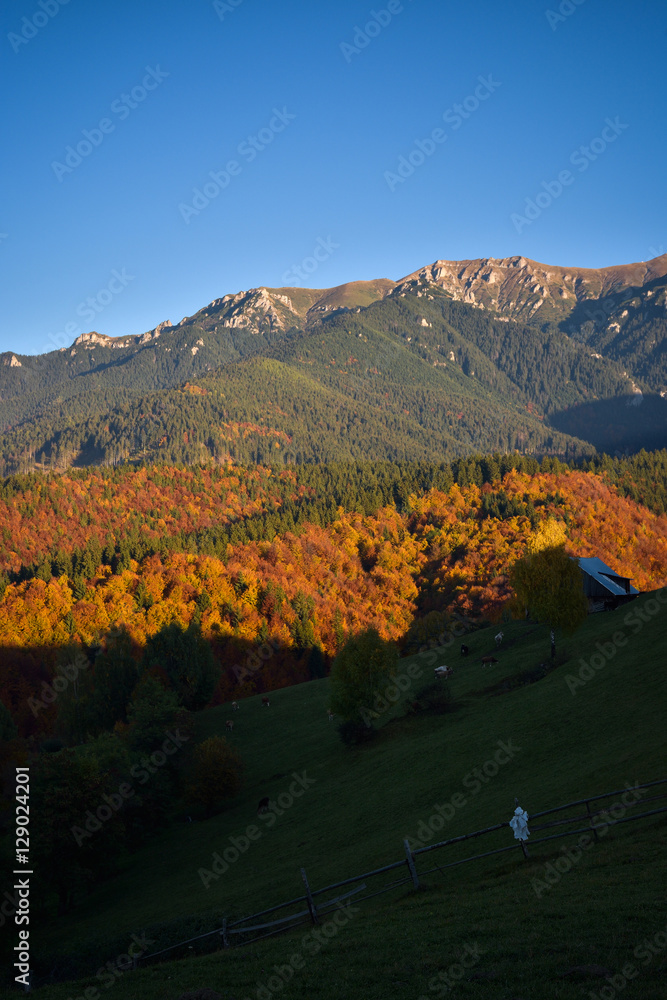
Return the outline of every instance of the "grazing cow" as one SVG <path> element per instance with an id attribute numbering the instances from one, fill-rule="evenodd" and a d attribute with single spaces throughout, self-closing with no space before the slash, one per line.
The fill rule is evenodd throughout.
<path id="1" fill-rule="evenodd" d="M 233 701 L 232 704 L 232 708 L 234 711 L 238 710 L 239 706 L 237 701 Z"/>
<path id="2" fill-rule="evenodd" d="M 504 635 L 502 631 L 500 631 L 495 637 L 495 641 L 497 646 L 500 646 L 503 640 Z"/>
<path id="3" fill-rule="evenodd" d="M 262 702 L 262 706 L 269 707 L 270 703 L 269 698 L 267 697 L 262 697 L 261 704 Z"/>
<path id="4" fill-rule="evenodd" d="M 435 678 L 446 678 L 452 675 L 452 669 L 445 665 L 435 668 Z"/>
<path id="5" fill-rule="evenodd" d="M 463 644 L 461 646 L 461 656 L 467 656 L 469 652 L 469 648 L 467 645 Z"/>
<path id="6" fill-rule="evenodd" d="M 232 720 L 227 720 L 225 724 L 227 730 L 232 731 L 233 729 L 234 724 Z"/>
<path id="7" fill-rule="evenodd" d="M 269 811 L 269 798 L 264 796 L 259 802 L 257 808 L 257 814 L 259 815 Z"/>
<path id="8" fill-rule="evenodd" d="M 484 656 L 481 660 L 482 666 L 495 664 L 499 662 L 495 657 L 491 656 Z"/>

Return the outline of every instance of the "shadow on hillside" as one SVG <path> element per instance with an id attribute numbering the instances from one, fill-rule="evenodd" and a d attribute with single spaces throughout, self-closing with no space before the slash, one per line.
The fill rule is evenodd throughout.
<path id="1" fill-rule="evenodd" d="M 89 644 L 75 643 L 59 646 L 37 644 L 21 646 L 10 644 L 0 644 L 0 701 L 9 712 L 20 736 L 36 748 L 45 739 L 58 734 L 58 715 L 62 700 L 58 690 L 76 694 L 76 687 L 89 672 L 94 679 L 96 656 L 114 635 L 108 634 Z M 220 677 L 209 703 L 211 707 L 258 694 L 263 694 L 328 675 L 332 657 L 311 648 L 300 648 L 272 639 L 265 642 L 248 640 L 240 636 L 219 636 L 214 633 L 208 640 L 215 660 L 221 669 Z M 133 656 L 140 663 L 141 649 L 135 645 Z M 54 685 L 54 678 L 65 675 L 66 680 Z M 162 679 L 166 688 L 170 683 L 165 672 Z"/>
<path id="2" fill-rule="evenodd" d="M 579 301 L 569 315 L 559 325 L 561 330 L 576 339 L 585 342 L 589 339 L 582 336 L 579 332 L 584 324 L 592 322 L 599 328 L 606 325 L 610 318 L 620 308 L 639 294 L 645 299 L 647 291 L 656 290 L 663 287 L 665 282 L 664 277 L 658 277 L 641 287 L 633 286 L 623 288 L 608 295 L 595 299 Z M 647 307 L 651 308 L 650 299 Z"/>
<path id="3" fill-rule="evenodd" d="M 19 735 L 26 738 L 35 737 L 44 729 L 44 720 L 39 718 L 42 711 L 36 704 L 37 700 L 41 700 L 43 685 L 48 683 L 53 676 L 60 649 L 44 645 L 20 646 L 2 644 L 0 648 L 0 701 L 10 713 L 19 731 Z"/>
<path id="4" fill-rule="evenodd" d="M 643 448 L 647 450 L 658 450 L 667 447 L 667 400 L 656 394 L 636 394 L 585 403 L 550 414 L 549 421 L 556 430 L 591 442 L 598 451 L 603 451 L 611 455 L 637 452 Z"/>

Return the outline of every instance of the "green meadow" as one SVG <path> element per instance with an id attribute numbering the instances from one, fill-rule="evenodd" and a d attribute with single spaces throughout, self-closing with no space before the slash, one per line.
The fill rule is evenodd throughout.
<path id="1" fill-rule="evenodd" d="M 494 1000 L 578 1000 L 585 997 L 662 1000 L 667 996 L 666 814 L 615 826 L 549 885 L 544 874 L 565 855 L 566 839 L 530 847 L 528 860 L 519 849 L 424 875 L 419 891 L 406 884 L 366 902 L 342 908 L 335 924 L 329 915 L 315 936 L 308 925 L 252 944 L 139 967 L 119 976 L 95 971 L 127 951 L 133 937 L 152 941 L 149 952 L 185 939 L 303 894 L 302 867 L 313 890 L 404 858 L 403 838 L 423 835 L 438 805 L 454 802 L 430 843 L 509 821 L 517 801 L 530 814 L 577 799 L 667 777 L 665 742 L 667 605 L 646 594 L 623 609 L 591 616 L 575 637 L 557 636 L 557 666 L 537 681 L 525 676 L 549 659 L 548 629 L 524 621 L 503 624 L 504 641 L 496 653 L 493 627 L 468 634 L 469 657 L 460 657 L 460 642 L 399 661 L 405 689 L 398 705 L 380 715 L 376 740 L 355 749 L 345 748 L 328 716 L 328 679 L 272 692 L 269 709 L 258 697 L 199 713 L 197 738 L 225 733 L 225 720 L 234 719 L 233 742 L 246 764 L 243 791 L 222 814 L 201 822 L 176 822 L 131 857 L 119 875 L 97 887 L 70 916 L 32 930 L 32 946 L 41 963 L 71 978 L 32 991 L 39 1000 L 98 999 L 175 1000 L 188 991 L 210 988 L 226 1000 L 406 999 L 448 996 Z M 452 665 L 450 712 L 405 714 L 405 699 L 412 701 L 440 664 Z M 418 872 L 515 842 L 511 830 L 505 830 L 417 857 Z M 256 816 L 257 804 L 265 796 L 287 804 L 280 815 Z M 367 893 L 408 872 L 406 868 L 368 881 Z M 226 852 L 231 864 L 215 876 L 214 855 Z M 587 668 L 575 688 L 571 681 L 597 652 L 599 669 Z M 481 655 L 496 654 L 499 663 L 482 667 Z M 485 768 L 502 745 L 501 764 Z"/>

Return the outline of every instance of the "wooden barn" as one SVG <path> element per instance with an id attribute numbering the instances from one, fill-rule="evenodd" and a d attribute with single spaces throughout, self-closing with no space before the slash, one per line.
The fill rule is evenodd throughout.
<path id="1" fill-rule="evenodd" d="M 589 611 L 594 612 L 614 609 L 620 605 L 628 602 L 638 595 L 639 591 L 631 585 L 630 578 L 624 577 L 616 573 L 600 559 L 596 557 L 583 558 L 578 556 L 576 560 L 583 575 L 584 592 L 589 602 Z"/>

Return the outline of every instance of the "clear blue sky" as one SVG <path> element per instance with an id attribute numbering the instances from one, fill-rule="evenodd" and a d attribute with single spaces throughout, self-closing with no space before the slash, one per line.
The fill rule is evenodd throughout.
<path id="1" fill-rule="evenodd" d="M 261 285 L 327 287 L 352 279 L 398 278 L 433 260 L 523 255 L 548 263 L 595 267 L 648 259 L 667 249 L 667 208 L 665 199 L 667 6 L 657 0 L 527 0 L 450 3 L 445 0 L 218 0 L 116 0 L 112 4 L 85 0 L 12 0 L 0 13 L 3 144 L 0 225 L 0 350 L 40 354 L 91 329 L 113 336 L 142 333 L 166 318 L 176 322 L 221 295 Z M 528 222 L 525 202 L 541 193 L 536 210 Z M 569 180 L 558 194 L 558 174 L 567 170 Z M 194 201 L 196 187 L 216 197 Z M 284 278 L 295 264 L 305 278 Z"/>

